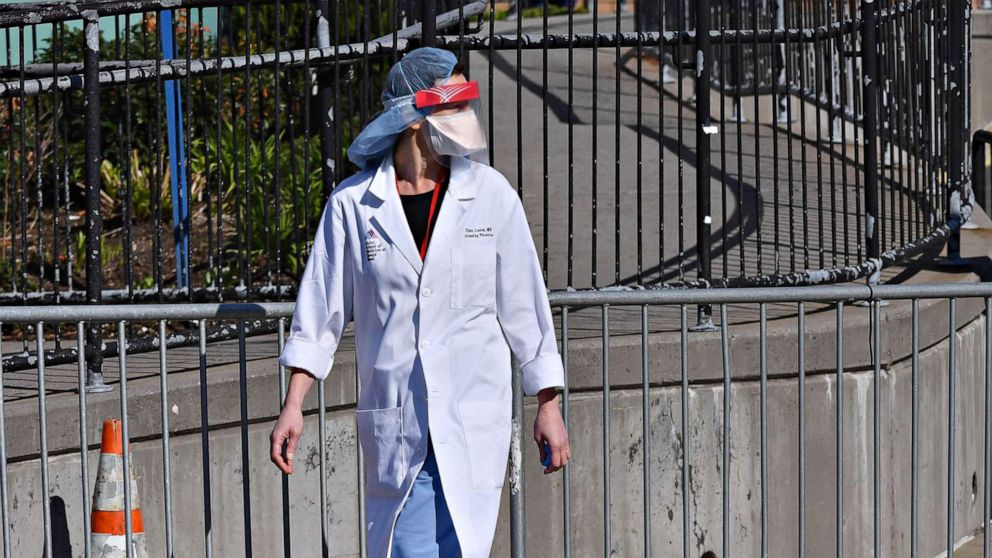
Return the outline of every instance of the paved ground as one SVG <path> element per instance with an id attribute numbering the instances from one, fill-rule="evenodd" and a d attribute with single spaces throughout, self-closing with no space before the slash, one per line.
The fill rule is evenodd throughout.
<path id="1" fill-rule="evenodd" d="M 984 531 L 979 530 L 971 540 L 965 542 L 960 546 L 954 550 L 954 555 L 958 558 L 982 558 L 984 553 L 983 540 Z M 946 553 L 940 556 L 944 556 Z"/>

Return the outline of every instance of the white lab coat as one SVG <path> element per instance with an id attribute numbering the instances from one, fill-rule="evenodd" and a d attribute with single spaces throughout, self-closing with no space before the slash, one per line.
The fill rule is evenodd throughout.
<path id="1" fill-rule="evenodd" d="M 546 387 L 563 387 L 564 374 L 541 268 L 521 201 L 508 181 L 497 170 L 461 157 L 452 157 L 449 183 L 423 263 L 402 208 L 390 155 L 379 167 L 353 175 L 334 190 L 326 205 L 301 282 L 291 329 L 280 357 L 282 365 L 301 368 L 322 380 L 329 373 L 343 328 L 354 318 L 358 370 L 362 387 L 357 404 L 357 433 L 365 458 L 368 549 L 370 558 L 389 557 L 393 526 L 426 455 L 428 424 L 449 510 L 464 558 L 488 558 L 494 536 L 511 435 L 511 350 L 521 364 L 523 393 L 533 396 Z"/>

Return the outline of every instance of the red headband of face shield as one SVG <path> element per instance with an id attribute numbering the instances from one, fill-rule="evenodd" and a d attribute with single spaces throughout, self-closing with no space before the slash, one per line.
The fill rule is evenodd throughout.
<path id="1" fill-rule="evenodd" d="M 423 108 L 475 100 L 480 100 L 478 81 L 467 81 L 469 82 L 435 86 L 424 90 L 418 91 L 415 95 L 415 102 L 416 108 Z"/>

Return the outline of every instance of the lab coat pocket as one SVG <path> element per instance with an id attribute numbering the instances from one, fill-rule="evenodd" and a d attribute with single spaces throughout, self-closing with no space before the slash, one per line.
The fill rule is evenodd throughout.
<path id="1" fill-rule="evenodd" d="M 497 257 L 495 244 L 487 239 L 476 239 L 451 248 L 451 308 L 494 307 L 496 296 L 496 269 Z"/>
<path id="2" fill-rule="evenodd" d="M 356 411 L 358 437 L 364 454 L 366 474 L 367 489 L 370 494 L 391 495 L 400 493 L 407 469 L 403 444 L 403 428 L 402 407 Z"/>
<path id="3" fill-rule="evenodd" d="M 503 487 L 511 435 L 511 402 L 507 400 L 490 400 L 488 401 L 465 401 L 458 404 L 460 417 L 466 442 L 473 489 L 501 489 Z"/>

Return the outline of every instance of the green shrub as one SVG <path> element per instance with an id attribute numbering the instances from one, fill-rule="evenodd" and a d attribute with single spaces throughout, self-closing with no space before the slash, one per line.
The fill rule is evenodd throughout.
<path id="1" fill-rule="evenodd" d="M 283 136 L 267 136 L 263 142 L 253 137 L 248 143 L 247 170 L 244 143 L 245 124 L 239 121 L 233 124 L 228 122 L 223 124 L 218 162 L 216 137 L 209 139 L 207 150 L 191 161 L 193 173 L 218 178 L 222 186 L 221 209 L 228 224 L 236 229 L 237 238 L 226 243 L 225 252 L 234 257 L 239 256 L 238 250 L 247 250 L 248 259 L 253 263 L 274 255 L 276 241 L 281 255 L 280 271 L 296 276 L 302 271 L 309 240 L 300 230 L 311 230 L 319 217 L 324 203 L 321 177 L 319 141 L 314 138 L 310 143 L 309 170 L 305 163 L 305 139 L 297 136 L 292 144 Z M 212 270 L 210 277 L 227 281 L 227 274 L 220 270 Z M 277 160 L 280 179 L 276 183 Z M 279 146 L 277 159 L 276 149 L 277 141 Z"/>

